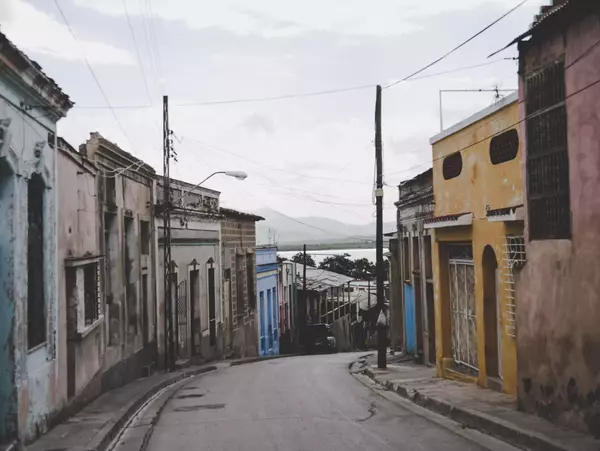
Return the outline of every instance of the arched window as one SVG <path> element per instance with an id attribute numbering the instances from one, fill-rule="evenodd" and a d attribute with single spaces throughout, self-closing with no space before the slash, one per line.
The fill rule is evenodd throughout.
<path id="1" fill-rule="evenodd" d="M 519 137 L 516 129 L 511 129 L 492 138 L 490 142 L 490 159 L 492 164 L 495 165 L 512 160 L 517 156 L 519 144 Z"/>
<path id="2" fill-rule="evenodd" d="M 462 166 L 463 166 L 461 153 L 459 152 L 447 156 L 443 159 L 443 174 L 445 181 L 459 176 L 462 170 Z"/>

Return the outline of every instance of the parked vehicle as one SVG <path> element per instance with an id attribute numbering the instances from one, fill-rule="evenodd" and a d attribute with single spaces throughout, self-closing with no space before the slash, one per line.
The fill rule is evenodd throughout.
<path id="1" fill-rule="evenodd" d="M 315 324 L 306 326 L 305 342 L 304 343 L 306 352 L 310 354 L 319 352 L 332 353 L 337 353 L 337 347 L 336 340 L 329 324 Z"/>

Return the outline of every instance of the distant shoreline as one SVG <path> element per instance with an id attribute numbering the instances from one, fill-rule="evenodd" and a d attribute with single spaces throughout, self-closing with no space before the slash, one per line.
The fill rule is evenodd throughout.
<path id="1" fill-rule="evenodd" d="M 318 251 L 316 250 L 355 249 L 375 249 L 375 241 L 369 242 L 359 241 L 361 242 L 350 242 L 328 243 L 313 243 L 311 244 L 307 243 L 307 250 Z M 283 252 L 288 251 L 296 251 L 303 248 L 303 244 L 281 244 L 277 245 L 278 250 Z M 384 240 L 384 249 L 387 249 L 389 243 L 388 240 Z"/>

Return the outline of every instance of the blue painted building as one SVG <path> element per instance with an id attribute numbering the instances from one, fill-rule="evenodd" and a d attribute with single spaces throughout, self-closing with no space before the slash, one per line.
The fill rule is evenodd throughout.
<path id="1" fill-rule="evenodd" d="M 57 259 L 57 177 L 56 123 L 73 105 L 69 98 L 41 68 L 11 43 L 4 34 L 0 33 L 0 447 L 4 442 L 28 441 L 47 428 L 47 421 L 66 401 L 66 393 L 61 392 L 59 368 L 64 349 L 59 346 L 61 314 L 58 308 Z"/>
<path id="2" fill-rule="evenodd" d="M 257 307 L 259 347 L 259 356 L 275 355 L 279 355 L 278 302 L 278 273 L 279 265 L 277 261 L 277 247 L 258 247 L 256 251 L 257 285 L 258 300 Z"/>

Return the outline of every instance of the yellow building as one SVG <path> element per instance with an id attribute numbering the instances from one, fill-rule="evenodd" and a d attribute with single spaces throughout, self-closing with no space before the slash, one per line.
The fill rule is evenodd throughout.
<path id="1" fill-rule="evenodd" d="M 523 229 L 523 199 L 521 157 L 518 120 L 518 97 L 515 93 L 431 138 L 433 155 L 434 217 L 425 221 L 425 227 L 434 231 L 433 262 L 437 368 L 438 376 L 475 382 L 481 386 L 516 394 L 516 343 L 514 285 L 513 272 L 524 260 Z"/>

